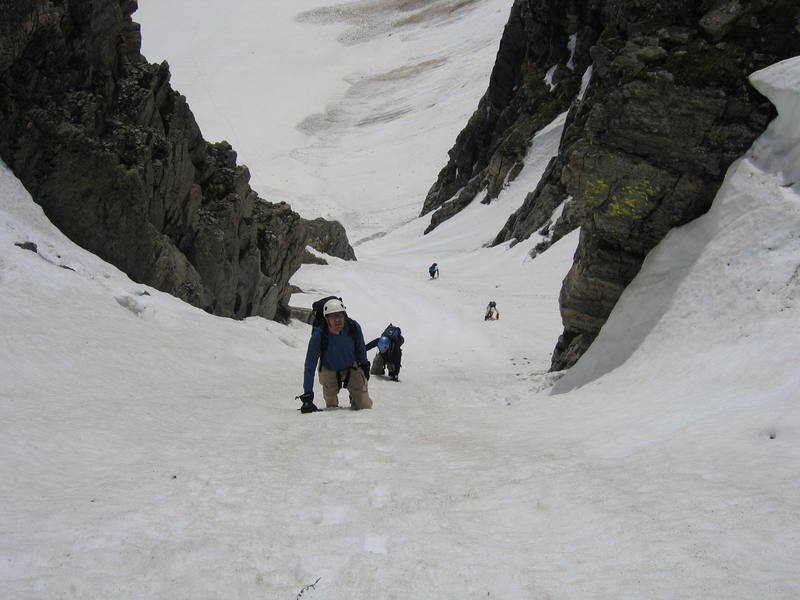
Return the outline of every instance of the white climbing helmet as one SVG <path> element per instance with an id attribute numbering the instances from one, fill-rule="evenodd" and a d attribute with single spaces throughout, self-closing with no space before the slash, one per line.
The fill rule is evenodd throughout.
<path id="1" fill-rule="evenodd" d="M 330 314 L 345 312 L 346 308 L 340 300 L 335 298 L 326 302 L 323 308 L 323 316 L 327 317 Z"/>

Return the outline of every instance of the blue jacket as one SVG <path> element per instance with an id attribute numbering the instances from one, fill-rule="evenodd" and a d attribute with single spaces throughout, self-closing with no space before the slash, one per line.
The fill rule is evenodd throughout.
<path id="1" fill-rule="evenodd" d="M 363 364 L 367 363 L 366 349 L 362 331 L 359 324 L 352 319 L 348 319 L 340 335 L 331 334 L 324 325 L 325 331 L 320 327 L 314 327 L 309 342 L 305 361 L 303 386 L 304 392 L 313 392 L 314 374 L 321 356 L 323 366 L 327 369 L 337 371 L 343 370 L 351 367 L 354 363 Z M 322 342 L 323 334 L 327 339 L 327 346 L 322 356 Z M 352 326 L 354 331 L 349 331 Z"/>

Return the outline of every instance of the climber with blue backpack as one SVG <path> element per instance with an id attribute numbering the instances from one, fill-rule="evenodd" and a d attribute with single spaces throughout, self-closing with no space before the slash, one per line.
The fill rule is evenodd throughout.
<path id="1" fill-rule="evenodd" d="M 484 319 L 485 321 L 492 320 L 497 320 L 501 317 L 495 301 L 490 301 L 486 309 Z"/>
<path id="2" fill-rule="evenodd" d="M 368 392 L 368 383 L 370 368 L 361 327 L 356 321 L 348 317 L 341 297 L 330 296 L 317 301 L 312 306 L 313 320 L 311 337 L 308 345 L 304 369 L 303 394 L 297 397 L 302 403 L 301 412 L 306 413 L 319 410 L 313 402 L 314 373 L 319 363 L 318 377 L 323 389 L 323 396 L 327 408 L 338 407 L 338 392 L 345 387 L 349 392 L 351 408 L 356 409 L 372 408 L 372 401 Z"/>
<path id="3" fill-rule="evenodd" d="M 369 342 L 366 346 L 367 350 L 377 347 L 378 351 L 372 364 L 371 374 L 383 375 L 385 370 L 388 371 L 388 377 L 394 381 L 398 381 L 398 377 L 401 366 L 402 355 L 402 351 L 401 347 L 404 341 L 400 328 L 390 323 L 379 337 Z"/>

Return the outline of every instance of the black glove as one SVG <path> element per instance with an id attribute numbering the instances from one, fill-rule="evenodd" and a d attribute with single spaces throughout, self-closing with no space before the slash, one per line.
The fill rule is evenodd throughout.
<path id="1" fill-rule="evenodd" d="M 303 402 L 300 409 L 301 413 L 307 413 L 314 412 L 319 410 L 313 402 L 314 395 L 313 391 L 311 392 L 306 392 L 296 398 Z"/>
<path id="2" fill-rule="evenodd" d="M 364 374 L 366 380 L 370 380 L 370 369 L 371 365 L 370 361 L 365 362 L 367 363 L 363 363 L 359 365 Z"/>

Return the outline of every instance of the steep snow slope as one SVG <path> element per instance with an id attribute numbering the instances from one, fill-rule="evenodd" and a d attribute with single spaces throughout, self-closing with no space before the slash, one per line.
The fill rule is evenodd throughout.
<path id="1" fill-rule="evenodd" d="M 255 318 L 240 322 L 215 318 L 135 282 L 75 246 L 53 229 L 7 169 L 0 169 L 0 479 L 0 596 L 12 598 L 292 598 L 314 599 L 389 598 L 793 598 L 799 596 L 800 531 L 796 522 L 798 448 L 796 299 L 798 189 L 782 178 L 779 159 L 797 145 L 795 128 L 778 123 L 731 172 L 711 214 L 670 236 L 652 255 L 593 349 L 550 395 L 549 351 L 560 328 L 556 298 L 577 238 L 573 233 L 533 261 L 525 253 L 535 239 L 511 248 L 481 248 L 537 179 L 560 135 L 558 121 L 534 139 L 525 174 L 488 207 L 476 203 L 428 236 L 420 236 L 426 222 L 389 220 L 356 231 L 389 232 L 359 246 L 359 262 L 303 267 L 294 280 L 308 292 L 298 304 L 332 291 L 340 293 L 367 333 L 376 335 L 390 319 L 402 326 L 408 340 L 400 383 L 372 379 L 373 411 L 342 410 L 302 416 L 296 411 L 308 327 L 297 323 L 285 326 Z M 797 59 L 757 77 L 785 115 L 798 111 Z M 247 53 L 246 34 L 258 15 L 255 6 L 232 53 Z M 498 302 L 500 321 L 483 323 L 482 311 L 490 298 Z M 190 26 L 174 18 L 169 28 L 177 49 Z M 427 280 L 426 266 L 435 260 L 442 267 L 440 280 Z M 197 13 L 195 25 L 207 32 L 216 21 Z M 174 2 L 165 1 L 158 18 L 168 23 Z M 377 178 L 387 163 L 378 157 L 370 168 Z M 39 253 L 21 249 L 15 242 L 35 242 Z"/>
<path id="2" fill-rule="evenodd" d="M 502 31 L 512 4 L 511 0 L 437 0 L 430 2 L 360 1 L 329 8 L 320 0 L 269 1 L 237 0 L 221 10 L 215 1 L 142 0 L 134 18 L 142 24 L 143 54 L 151 61 L 169 60 L 173 86 L 187 96 L 207 140 L 227 139 L 251 171 L 253 188 L 270 201 L 287 201 L 304 216 L 342 220 L 353 242 L 411 220 L 420 212 L 423 197 L 446 162 L 448 150 L 485 91 Z"/>

